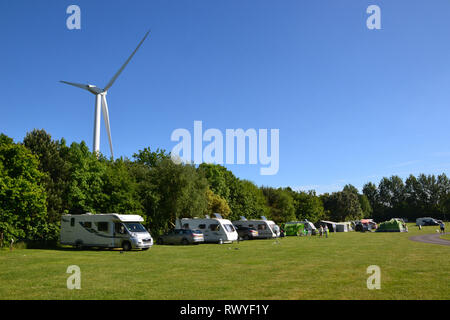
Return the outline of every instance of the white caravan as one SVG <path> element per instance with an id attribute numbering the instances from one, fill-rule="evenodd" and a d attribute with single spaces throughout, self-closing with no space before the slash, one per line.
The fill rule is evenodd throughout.
<path id="1" fill-rule="evenodd" d="M 206 218 L 184 218 L 176 220 L 176 229 L 184 229 L 199 230 L 203 233 L 205 242 L 222 243 L 230 243 L 238 239 L 238 234 L 231 222 L 227 219 L 223 219 L 219 214 L 215 214 L 217 218 L 211 218 L 207 215 Z"/>
<path id="2" fill-rule="evenodd" d="M 280 230 L 278 226 L 272 221 L 267 219 L 266 217 L 262 216 L 260 220 L 248 220 L 244 217 L 241 217 L 241 220 L 233 221 L 233 224 L 237 227 L 244 227 L 255 228 L 258 232 L 258 236 L 255 238 L 274 238 L 280 236 Z"/>
<path id="3" fill-rule="evenodd" d="M 94 214 L 89 213 L 78 215 L 62 215 L 61 224 L 60 242 L 64 245 L 70 245 L 78 247 L 93 247 L 122 248 L 126 251 L 133 249 L 137 249 L 148 250 L 153 244 L 153 240 L 151 236 L 141 223 L 145 220 L 138 215 L 102 214 Z"/>

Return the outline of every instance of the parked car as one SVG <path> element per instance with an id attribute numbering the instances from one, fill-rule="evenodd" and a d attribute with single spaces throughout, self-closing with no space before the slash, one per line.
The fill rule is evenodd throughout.
<path id="1" fill-rule="evenodd" d="M 378 225 L 371 219 L 363 219 L 361 220 L 356 222 L 355 229 L 355 231 L 362 232 L 370 231 L 374 230 L 375 231 L 378 227 Z"/>
<path id="2" fill-rule="evenodd" d="M 198 244 L 204 242 L 204 237 L 202 232 L 198 230 L 182 229 L 174 229 L 169 231 L 163 235 L 157 238 L 157 244 L 161 245 L 164 244 L 181 244 L 185 245 L 192 244 Z"/>
<path id="3" fill-rule="evenodd" d="M 258 232 L 255 228 L 242 226 L 235 226 L 235 228 L 238 234 L 239 240 L 249 240 L 254 239 L 258 237 Z"/>
<path id="4" fill-rule="evenodd" d="M 419 225 L 424 226 L 436 226 L 440 224 L 434 219 L 430 217 L 423 217 L 425 218 L 420 218 L 416 219 L 416 225 L 419 226 Z"/>

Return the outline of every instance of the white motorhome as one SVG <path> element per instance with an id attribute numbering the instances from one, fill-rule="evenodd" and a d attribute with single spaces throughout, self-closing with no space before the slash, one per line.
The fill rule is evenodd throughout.
<path id="1" fill-rule="evenodd" d="M 231 222 L 227 219 L 223 219 L 219 214 L 215 214 L 217 218 L 210 218 L 208 215 L 204 218 L 184 218 L 176 220 L 176 229 L 184 229 L 199 230 L 203 233 L 204 237 L 204 242 L 220 243 L 230 243 L 238 239 L 238 234 L 235 229 Z"/>
<path id="2" fill-rule="evenodd" d="M 61 219 L 61 225 L 60 242 L 64 245 L 70 245 L 78 247 L 93 247 L 122 248 L 126 251 L 133 249 L 137 249 L 148 250 L 153 244 L 153 240 L 150 234 L 141 223 L 145 220 L 138 215 L 104 214 L 94 214 L 89 213 L 78 215 L 63 215 Z"/>
<path id="3" fill-rule="evenodd" d="M 258 236 L 255 238 L 266 238 L 264 239 L 279 237 L 280 235 L 280 230 L 278 226 L 272 221 L 263 216 L 261 219 L 252 220 L 248 220 L 244 217 L 241 217 L 241 220 L 233 221 L 233 224 L 237 227 L 244 227 L 255 228 L 258 232 Z"/>

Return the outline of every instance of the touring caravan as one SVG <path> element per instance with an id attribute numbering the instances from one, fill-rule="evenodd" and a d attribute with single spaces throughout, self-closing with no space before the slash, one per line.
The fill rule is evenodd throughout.
<path id="1" fill-rule="evenodd" d="M 258 236 L 255 238 L 274 238 L 280 236 L 280 230 L 278 226 L 272 221 L 267 219 L 263 216 L 260 220 L 248 220 L 244 217 L 241 217 L 241 220 L 233 221 L 233 224 L 238 227 L 246 227 L 255 228 L 258 232 Z"/>
<path id="2" fill-rule="evenodd" d="M 79 215 L 62 215 L 61 224 L 60 242 L 64 245 L 70 245 L 78 247 L 93 247 L 122 248 L 126 251 L 133 249 L 137 249 L 148 250 L 153 244 L 153 240 L 151 236 L 141 223 L 144 221 L 142 217 L 138 215 L 106 214 L 92 214 L 88 213 Z"/>
<path id="3" fill-rule="evenodd" d="M 217 218 L 210 218 L 208 215 L 204 218 L 187 218 L 177 219 L 175 229 L 184 229 L 199 230 L 203 232 L 204 238 L 204 242 L 221 243 L 230 243 L 238 239 L 238 234 L 231 222 L 227 219 L 223 219 L 219 214 L 215 214 Z"/>

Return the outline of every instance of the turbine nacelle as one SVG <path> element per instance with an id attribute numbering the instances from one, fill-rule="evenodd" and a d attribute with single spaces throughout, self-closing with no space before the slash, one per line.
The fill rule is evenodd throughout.
<path id="1" fill-rule="evenodd" d="M 101 94 L 107 90 L 103 89 L 102 89 L 94 85 L 88 84 L 83 84 L 75 83 L 64 81 L 60 81 L 60 82 L 86 90 L 95 95 Z"/>

